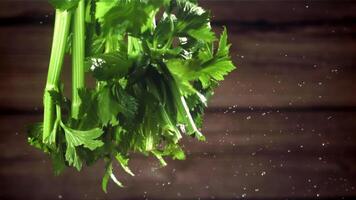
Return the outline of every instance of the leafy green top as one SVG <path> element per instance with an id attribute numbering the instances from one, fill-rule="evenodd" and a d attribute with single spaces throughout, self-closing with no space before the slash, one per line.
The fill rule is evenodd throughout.
<path id="1" fill-rule="evenodd" d="M 117 160 L 126 172 L 133 175 L 128 166 L 129 153 L 134 152 L 139 152 L 147 155 L 152 154 L 165 166 L 164 156 L 170 156 L 176 159 L 184 159 L 185 155 L 179 144 L 182 134 L 187 134 L 202 140 L 206 139 L 199 130 L 202 124 L 203 112 L 214 89 L 225 76 L 235 68 L 229 56 L 229 46 L 225 28 L 218 42 L 210 24 L 210 13 L 198 6 L 195 0 L 91 0 L 86 3 L 87 8 L 86 19 L 86 42 L 87 70 L 96 80 L 95 88 L 80 89 L 79 93 L 82 102 L 79 119 L 70 119 L 68 101 L 60 92 L 53 91 L 51 95 L 56 100 L 57 116 L 54 129 L 49 137 L 42 143 L 41 124 L 37 125 L 31 129 L 29 140 L 31 144 L 50 154 L 53 160 L 55 170 L 58 174 L 67 166 L 72 166 L 80 170 L 83 164 L 91 164 L 100 159 L 104 159 L 107 164 L 102 186 L 105 192 L 109 178 L 119 185 L 123 185 L 113 175 L 112 161 Z M 49 0 L 57 9 L 70 9 L 76 6 L 78 1 L 74 0 L 59 1 Z"/>

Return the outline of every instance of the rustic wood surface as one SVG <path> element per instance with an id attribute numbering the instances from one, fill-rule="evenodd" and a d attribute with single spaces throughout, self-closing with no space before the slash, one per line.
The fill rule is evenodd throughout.
<path id="1" fill-rule="evenodd" d="M 45 0 L 0 0 L 0 199 L 188 199 L 356 199 L 356 86 L 355 82 L 356 44 L 356 1 L 346 0 L 303 1 L 299 0 L 201 1 L 203 7 L 211 9 L 214 17 L 213 24 L 218 33 L 225 24 L 230 32 L 230 41 L 233 45 L 232 56 L 238 67 L 220 86 L 210 103 L 203 130 L 208 139 L 205 144 L 186 138 L 183 143 L 187 152 L 187 161 L 169 161 L 168 167 L 159 169 L 157 161 L 136 154 L 130 163 L 137 177 L 128 177 L 117 167 L 115 171 L 125 184 L 126 189 L 120 189 L 111 184 L 107 195 L 100 190 L 100 181 L 103 171 L 103 162 L 79 172 L 69 170 L 59 177 L 53 176 L 49 158 L 26 144 L 26 125 L 41 120 L 42 92 L 46 76 L 52 32 L 53 11 Z M 68 64 L 64 71 L 63 80 L 70 85 Z"/>

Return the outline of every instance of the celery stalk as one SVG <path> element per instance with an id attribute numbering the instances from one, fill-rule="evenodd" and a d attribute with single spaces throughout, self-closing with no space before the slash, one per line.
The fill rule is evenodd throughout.
<path id="1" fill-rule="evenodd" d="M 76 119 L 78 118 L 79 111 L 81 103 L 81 100 L 78 93 L 78 90 L 84 88 L 85 82 L 84 62 L 85 56 L 85 23 L 84 19 L 85 13 L 85 9 L 84 0 L 80 0 L 74 14 L 74 28 L 73 43 L 72 66 L 72 103 L 71 116 Z"/>
<path id="2" fill-rule="evenodd" d="M 54 121 L 54 114 L 55 106 L 52 98 L 49 91 L 55 90 L 59 90 L 58 86 L 65 52 L 67 36 L 68 36 L 70 24 L 70 19 L 71 17 L 70 12 L 62 10 L 57 9 L 56 12 L 53 40 L 48 72 L 47 80 L 44 93 L 44 110 L 43 133 L 42 138 L 45 143 L 52 130 Z"/>

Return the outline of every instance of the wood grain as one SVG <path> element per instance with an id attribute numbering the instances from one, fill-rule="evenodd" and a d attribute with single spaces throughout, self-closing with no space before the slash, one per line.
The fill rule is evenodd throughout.
<path id="1" fill-rule="evenodd" d="M 353 94 L 356 90 L 353 80 L 356 48 L 354 37 L 356 29 L 356 23 L 345 20 L 356 16 L 352 10 L 356 6 L 351 0 L 340 3 L 333 1 L 318 1 L 306 4 L 302 1 L 255 1 L 251 2 L 241 1 L 202 1 L 203 6 L 211 9 L 216 15 L 215 21 L 226 23 L 231 31 L 230 40 L 233 45 L 232 56 L 238 67 L 217 90 L 215 95 L 210 104 L 211 107 L 226 107 L 234 105 L 241 107 L 259 107 L 263 106 L 274 107 L 355 106 L 356 99 Z M 14 108 L 28 110 L 41 107 L 42 92 L 46 74 L 52 31 L 52 26 L 38 24 L 35 26 L 10 26 L 6 25 L 0 27 L 0 64 L 5 67 L 0 68 L 0 75 L 4 81 L 0 85 L 0 107 L 10 109 Z M 52 10 L 45 1 L 35 1 L 28 6 L 22 1 L 2 1 L 2 17 L 14 17 L 33 12 L 45 16 Z M 68 65 L 64 74 L 66 84 L 70 82 Z M 278 7 L 279 15 L 273 14 Z M 13 5 L 16 9 L 6 9 Z M 8 40 L 9 34 L 14 39 Z M 11 91 L 18 91 L 10 95 Z M 235 28 L 241 26 L 245 28 Z M 259 29 L 255 27 L 265 27 Z"/>
<path id="2" fill-rule="evenodd" d="M 332 19 L 337 18 L 341 19 L 346 18 L 352 18 L 356 16 L 354 10 L 356 6 L 352 0 L 328 0 L 307 2 L 300 0 L 290 0 L 286 1 L 282 0 L 267 0 L 263 1 L 259 0 L 251 0 L 247 1 L 235 0 L 200 0 L 200 5 L 205 8 L 211 10 L 213 15 L 214 19 L 218 21 L 222 20 L 255 21 L 283 22 L 300 21 L 314 21 L 320 19 Z M 32 15 L 45 17 L 53 12 L 53 8 L 47 2 L 47 0 L 34 0 L 29 3 L 25 0 L 2 0 L 0 10 L 0 18 L 5 18 Z"/>
<path id="3" fill-rule="evenodd" d="M 314 156 L 325 154 L 332 157 L 336 157 L 342 154 L 345 156 L 353 156 L 355 145 L 356 137 L 353 133 L 356 128 L 355 112 L 312 112 L 308 111 L 300 112 L 267 112 L 263 111 L 245 112 L 233 111 L 228 113 L 214 113 L 208 112 L 204 119 L 204 126 L 202 131 L 208 139 L 206 143 L 199 142 L 193 139 L 186 139 L 183 144 L 190 154 L 197 156 L 215 154 L 249 154 L 256 153 L 266 155 L 275 154 L 287 156 L 296 154 Z M 28 145 L 22 144 L 26 139 L 26 124 L 30 124 L 43 120 L 39 114 L 26 116 L 10 115 L 1 116 L 0 123 L 4 125 L 0 129 L 0 150 L 2 159 L 22 158 L 25 154 L 22 153 L 32 150 Z M 9 148 L 12 146 L 17 146 L 17 149 Z"/>
<path id="4" fill-rule="evenodd" d="M 278 162 L 271 162 L 267 159 L 259 156 L 249 157 L 238 156 L 234 159 L 230 157 L 210 159 L 187 159 L 186 163 L 178 162 L 170 162 L 169 166 L 163 169 L 157 169 L 157 163 L 136 159 L 132 160 L 133 169 L 136 173 L 136 177 L 124 177 L 121 171 L 117 170 L 116 173 L 125 184 L 127 188 L 121 189 L 111 184 L 107 195 L 100 191 L 100 181 L 102 173 L 102 163 L 85 169 L 80 173 L 69 171 L 58 177 L 52 175 L 49 163 L 45 162 L 25 162 L 21 165 L 14 165 L 2 168 L 1 174 L 4 181 L 0 185 L 3 190 L 0 196 L 15 199 L 33 198 L 38 199 L 54 199 L 62 197 L 66 199 L 143 199 L 147 198 L 152 199 L 208 199 L 212 198 L 219 199 L 226 199 L 246 197 L 253 199 L 281 199 L 282 194 L 291 198 L 296 197 L 315 198 L 318 193 L 320 198 L 336 195 L 338 190 L 342 196 L 349 196 L 354 195 L 352 189 L 354 182 L 351 177 L 356 173 L 344 173 L 331 163 L 323 164 L 323 162 L 310 160 L 305 158 L 292 158 L 286 161 Z M 299 167 L 302 162 L 308 162 L 312 166 L 306 167 Z M 333 190 L 328 189 L 333 186 Z M 17 192 L 20 188 L 21 192 Z"/>
<path id="5" fill-rule="evenodd" d="M 168 158 L 169 166 L 158 170 L 158 161 L 141 156 L 135 155 L 131 161 L 131 165 L 137 176 L 132 178 L 123 174 L 118 166 L 115 170 L 127 187 L 124 191 L 111 185 L 107 199 L 123 199 L 133 197 L 142 198 L 144 192 L 150 191 L 146 195 L 151 198 L 163 199 L 188 198 L 209 198 L 214 195 L 216 199 L 225 198 L 240 197 L 244 194 L 251 198 L 307 197 L 311 198 L 318 194 L 322 197 L 355 195 L 354 186 L 356 182 L 353 178 L 356 172 L 354 167 L 355 137 L 352 133 L 356 127 L 354 113 L 302 112 L 266 113 L 262 112 L 244 113 L 237 112 L 224 114 L 215 113 L 207 114 L 203 131 L 207 134 L 208 142 L 204 144 L 188 139 L 184 140 L 185 148 L 188 152 L 186 161 L 173 161 Z M 40 152 L 27 145 L 23 125 L 39 120 L 41 115 L 16 116 L 3 116 L 0 120 L 0 149 L 1 153 L 0 177 L 7 184 L 1 184 L 3 198 L 7 196 L 16 199 L 28 197 L 39 199 L 57 198 L 58 194 L 68 199 L 104 198 L 104 194 L 100 192 L 100 180 L 103 168 L 103 163 L 84 169 L 80 174 L 70 169 L 58 178 L 52 175 L 49 159 Z M 16 193 L 14 188 L 21 188 L 22 193 Z M 42 189 L 45 192 L 33 193 Z M 333 190 L 328 189 L 332 186 Z"/>
<path id="6" fill-rule="evenodd" d="M 247 107 L 251 106 L 258 107 L 264 106 L 275 107 L 287 107 L 292 106 L 301 107 L 322 105 L 323 106 L 356 106 L 356 97 L 352 94 L 356 91 L 356 87 L 354 83 L 356 42 L 352 37 L 335 35 L 329 31 L 333 28 L 310 28 L 292 31 L 280 31 L 231 34 L 230 41 L 233 45 L 232 56 L 238 68 L 221 84 L 210 104 L 211 107 L 226 107 L 235 105 L 239 107 Z M 3 80 L 0 85 L 0 107 L 30 110 L 36 107 L 40 108 L 42 104 L 42 93 L 47 70 L 49 55 L 51 32 L 49 25 L 38 27 L 2 27 L 0 34 L 0 59 L 1 64 L 0 75 Z M 63 76 L 65 83 L 70 84 L 70 67 L 66 65 Z M 338 30 L 342 33 L 353 33 L 355 29 Z M 7 40 L 5 35 L 12 35 L 16 40 Z"/>

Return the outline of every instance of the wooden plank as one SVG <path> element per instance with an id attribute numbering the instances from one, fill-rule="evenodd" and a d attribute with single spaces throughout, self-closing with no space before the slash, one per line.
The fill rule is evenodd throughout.
<path id="1" fill-rule="evenodd" d="M 237 112 L 233 111 L 228 113 L 207 113 L 204 119 L 204 125 L 202 132 L 206 135 L 207 139 L 206 143 L 199 142 L 194 139 L 185 138 L 183 144 L 189 155 L 194 156 L 214 156 L 214 154 L 243 155 L 256 155 L 256 154 L 269 156 L 276 155 L 285 157 L 292 156 L 311 156 L 316 159 L 320 156 L 326 157 L 334 159 L 340 156 L 348 157 L 352 157 L 356 149 L 356 135 L 352 133 L 356 130 L 356 125 L 355 112 L 267 112 L 263 111 L 247 112 Z M 37 159 L 40 155 L 35 153 L 31 147 L 23 143 L 26 139 L 26 126 L 42 120 L 42 116 L 38 115 L 20 116 L 16 115 L 11 116 L 3 115 L 0 120 L 3 125 L 0 129 L 0 150 L 2 159 L 22 159 L 30 154 L 34 154 Z M 17 149 L 8 148 L 15 145 Z"/>
<path id="2" fill-rule="evenodd" d="M 270 22 L 274 22 L 307 21 L 317 21 L 321 19 L 327 20 L 334 19 L 352 18 L 356 16 L 355 11 L 356 5 L 354 1 L 350 1 L 330 0 L 307 2 L 300 0 L 285 1 L 281 0 L 265 0 L 267 1 L 255 0 L 244 1 L 236 0 L 221 0 L 217 1 L 213 0 L 201 0 L 200 2 L 201 6 L 212 11 L 213 16 L 216 21 L 234 20 L 237 21 L 258 21 L 265 20 Z M 15 1 L 9 0 L 2 0 L 0 3 L 0 18 L 5 18 L 21 16 L 26 16 L 30 17 L 37 16 L 43 16 L 43 19 L 48 15 L 53 13 L 53 8 L 48 4 L 46 0 L 38 0 L 29 2 L 24 0 L 19 0 Z"/>
<path id="3" fill-rule="evenodd" d="M 329 0 L 308 2 L 300 0 L 290 0 L 286 1 L 282 0 L 269 0 L 265 1 L 257 0 L 242 1 L 238 0 L 225 1 L 221 2 L 212 0 L 214 1 L 201 1 L 202 6 L 211 10 L 215 21 L 227 21 L 248 22 L 253 21 L 262 23 L 267 22 L 277 23 L 294 22 L 316 22 L 320 20 L 340 19 L 347 18 L 352 18 L 356 16 L 354 11 L 356 4 L 354 1 L 341 1 Z"/>
<path id="4" fill-rule="evenodd" d="M 318 28 L 311 27 L 288 31 L 253 32 L 230 34 L 230 40 L 233 45 L 232 56 L 238 68 L 217 88 L 216 94 L 210 103 L 210 107 L 228 107 L 234 105 L 240 107 L 258 107 L 262 106 L 275 107 L 286 107 L 331 106 L 356 106 L 356 98 L 353 94 L 356 89 L 353 79 L 356 48 L 356 40 L 351 36 L 356 29 L 350 27 L 343 30 L 336 29 L 337 33 L 332 33 L 333 27 Z M 0 83 L 0 107 L 30 110 L 36 107 L 40 108 L 42 104 L 42 92 L 47 71 L 51 36 L 51 27 L 45 26 L 43 27 L 2 27 L 0 33 L 0 58 L 2 67 L 0 72 L 3 82 Z M 67 85 L 70 83 L 70 69 L 68 65 L 64 70 L 63 76 Z M 5 35 L 12 35 L 16 40 L 7 40 Z"/>
<path id="5" fill-rule="evenodd" d="M 45 161 L 11 162 L 0 167 L 0 175 L 3 180 L 0 184 L 2 190 L 1 195 L 10 199 L 21 199 L 25 198 L 40 199 L 53 199 L 61 196 L 66 199 L 81 199 L 90 198 L 121 199 L 142 198 L 146 196 L 150 199 L 175 199 L 179 198 L 186 199 L 209 198 L 213 196 L 217 199 L 228 199 L 240 197 L 262 198 L 305 197 L 303 198 L 338 196 L 350 196 L 355 195 L 354 187 L 356 181 L 352 179 L 356 172 L 341 171 L 337 163 L 319 161 L 308 158 L 297 158 L 291 157 L 285 160 L 272 160 L 262 156 L 238 156 L 232 157 L 218 156 L 214 159 L 188 159 L 184 161 L 171 161 L 167 167 L 158 170 L 157 161 L 149 161 L 136 158 L 131 161 L 132 170 L 136 173 L 136 177 L 129 177 L 123 174 L 121 169 L 115 167 L 116 174 L 127 187 L 123 189 L 117 188 L 111 182 L 109 188 L 109 194 L 105 195 L 99 187 L 104 165 L 100 163 L 90 168 L 85 168 L 80 174 L 70 169 L 57 178 L 51 172 L 50 164 Z M 300 163 L 309 163 L 303 165 Z M 17 192 L 20 188 L 21 192 Z"/>
<path id="6" fill-rule="evenodd" d="M 194 140 L 189 140 L 186 145 L 188 150 L 194 153 L 202 149 L 208 153 L 210 152 L 224 154 L 249 154 L 253 155 L 260 154 L 266 155 L 293 156 L 313 156 L 317 158 L 321 155 L 331 158 L 336 158 L 339 156 L 352 156 L 356 149 L 354 142 L 356 138 L 353 133 L 356 128 L 355 112 L 346 113 L 342 112 L 271 112 L 267 111 L 241 112 L 237 109 L 224 114 L 220 113 L 213 114 L 209 113 L 205 116 L 203 131 L 207 136 L 207 144 L 202 144 Z"/>
<path id="7" fill-rule="evenodd" d="M 44 15 L 48 14 L 53 13 L 53 9 L 49 3 L 45 0 L 35 0 L 30 2 L 28 1 L 24 1 L 18 0 L 14 1 L 8 0 L 2 0 L 0 3 L 0 18 L 6 18 L 19 16 L 24 15 L 30 15 L 36 13 L 42 13 L 39 15 Z"/>
<path id="8" fill-rule="evenodd" d="M 212 106 L 229 106 L 234 105 L 246 107 L 249 106 L 295 106 L 318 105 L 354 105 L 356 100 L 351 91 L 356 91 L 354 83 L 350 73 L 353 73 L 355 60 L 354 56 L 356 49 L 355 41 L 351 37 L 347 43 L 345 37 L 328 37 L 328 31 L 323 29 L 315 29 L 311 28 L 287 32 L 249 33 L 245 35 L 234 34 L 230 36 L 233 45 L 232 54 L 238 67 L 217 90 L 215 98 L 211 103 Z M 349 92 L 340 95 L 340 87 Z M 341 59 L 344 55 L 347 59 Z M 343 51 L 347 49 L 348 53 Z"/>
<path id="9" fill-rule="evenodd" d="M 53 27 L 49 26 L 16 26 L 14 27 L 0 27 L 0 38 L 1 42 L 0 47 L 0 55 L 49 55 L 51 46 L 52 39 Z M 11 41 L 9 38 L 10 35 Z"/>
<path id="10" fill-rule="evenodd" d="M 205 118 L 203 131 L 206 135 L 208 139 L 207 143 L 201 143 L 191 139 L 185 140 L 183 144 L 188 153 L 188 157 L 201 158 L 213 158 L 217 156 L 227 155 L 246 156 L 244 155 L 257 156 L 265 156 L 280 159 L 284 159 L 290 156 L 297 157 L 311 157 L 316 160 L 320 159 L 328 159 L 337 160 L 341 155 L 345 158 L 352 158 L 356 148 L 354 142 L 356 139 L 353 133 L 356 129 L 354 113 L 307 112 L 275 113 L 257 112 L 248 113 L 232 113 L 220 114 L 208 113 Z M 0 136 L 1 141 L 0 146 L 1 155 L 2 160 L 21 160 L 25 161 L 30 158 L 38 160 L 43 158 L 42 154 L 34 150 L 29 146 L 22 142 L 26 140 L 24 125 L 42 120 L 40 115 L 30 116 L 16 116 L 3 116 L 0 122 L 3 126 L 1 127 Z M 10 148 L 16 145 L 16 149 Z"/>

